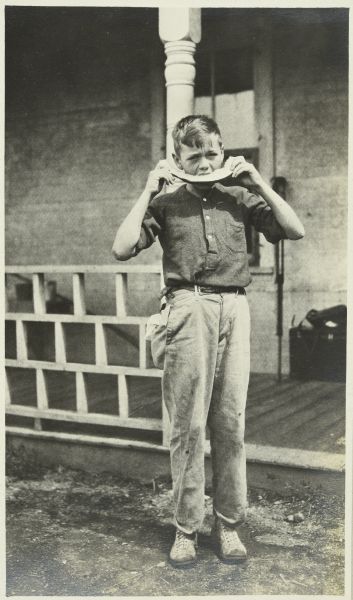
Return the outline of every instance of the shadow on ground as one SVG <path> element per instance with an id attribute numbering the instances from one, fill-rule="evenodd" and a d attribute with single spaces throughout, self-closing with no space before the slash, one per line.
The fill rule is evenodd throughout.
<path id="1" fill-rule="evenodd" d="M 7 477 L 7 595 L 73 595 L 80 596 L 119 595 L 160 596 L 177 595 L 298 594 L 343 595 L 344 567 L 344 504 L 342 498 L 324 496 L 308 488 L 306 494 L 281 497 L 267 492 L 252 491 L 249 496 L 250 505 L 247 523 L 241 527 L 241 537 L 248 549 L 249 558 L 246 563 L 234 566 L 222 564 L 214 553 L 209 535 L 212 523 L 212 500 L 206 495 L 206 517 L 199 541 L 199 562 L 193 569 L 179 571 L 171 568 L 166 559 L 173 537 L 171 494 L 168 482 L 154 481 L 149 485 L 129 481 L 104 473 L 97 475 L 59 468 L 55 471 L 18 468 L 18 464 Z M 292 522 L 292 516 L 301 512 L 300 522 Z"/>

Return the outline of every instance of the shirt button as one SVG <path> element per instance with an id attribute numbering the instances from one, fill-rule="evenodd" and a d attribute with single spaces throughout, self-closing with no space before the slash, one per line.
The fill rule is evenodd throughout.
<path id="1" fill-rule="evenodd" d="M 210 219 L 210 216 L 208 215 L 207 214 L 205 218 L 208 220 Z"/>
<path id="2" fill-rule="evenodd" d="M 207 198 L 203 198 L 203 201 L 206 202 L 207 202 Z"/>
<path id="3" fill-rule="evenodd" d="M 209 239 L 212 239 L 213 236 L 210 234 L 207 236 Z"/>

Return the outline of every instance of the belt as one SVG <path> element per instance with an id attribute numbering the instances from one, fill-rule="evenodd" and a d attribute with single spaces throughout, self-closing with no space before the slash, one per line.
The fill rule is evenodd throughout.
<path id="1" fill-rule="evenodd" d="M 225 287 L 215 286 L 207 286 L 188 284 L 183 284 L 179 286 L 172 286 L 167 288 L 172 292 L 181 289 L 189 289 L 195 291 L 195 293 L 207 294 L 211 294 L 213 293 L 217 294 L 228 293 L 235 293 L 241 295 L 246 295 L 246 291 L 245 291 L 244 287 L 234 286 Z"/>

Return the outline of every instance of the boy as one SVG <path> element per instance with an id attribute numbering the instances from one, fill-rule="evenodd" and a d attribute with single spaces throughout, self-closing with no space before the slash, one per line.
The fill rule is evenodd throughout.
<path id="1" fill-rule="evenodd" d="M 161 161 L 149 175 L 145 189 L 118 230 L 113 246 L 113 253 L 118 260 L 126 260 L 151 245 L 158 235 L 163 251 L 163 268 L 167 294 L 167 306 L 163 311 L 165 327 L 165 348 L 163 382 L 163 396 L 171 422 L 170 452 L 175 512 L 176 537 L 170 553 L 170 563 L 176 567 L 190 566 L 196 562 L 196 538 L 204 513 L 204 460 L 205 426 L 209 426 L 213 475 L 214 534 L 220 558 L 225 562 L 232 563 L 246 559 L 246 550 L 238 536 L 236 528 L 245 518 L 247 505 L 246 464 L 244 445 L 245 408 L 249 375 L 249 313 L 245 289 L 250 282 L 244 225 L 249 222 L 273 244 L 284 238 L 298 239 L 304 236 L 303 226 L 292 209 L 262 178 L 256 168 L 241 157 L 232 157 L 226 161 L 236 185 L 229 187 L 208 182 L 186 183 L 170 194 L 158 194 L 162 181 L 174 183 L 167 161 Z M 174 161 L 186 175 L 203 176 L 213 173 L 223 165 L 224 151 L 219 129 L 215 121 L 205 115 L 190 115 L 180 120 L 173 129 Z"/>

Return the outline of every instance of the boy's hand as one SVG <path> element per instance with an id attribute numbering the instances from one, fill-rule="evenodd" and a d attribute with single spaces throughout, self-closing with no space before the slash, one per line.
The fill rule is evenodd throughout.
<path id="1" fill-rule="evenodd" d="M 173 175 L 171 173 L 168 161 L 166 160 L 160 160 L 157 164 L 154 170 L 150 171 L 145 187 L 145 191 L 151 194 L 159 192 L 162 186 L 162 179 L 169 183 L 173 183 L 174 179 Z"/>
<path id="2" fill-rule="evenodd" d="M 232 172 L 232 177 L 238 180 L 239 184 L 245 187 L 255 189 L 260 189 L 265 182 L 264 181 L 260 174 L 252 163 L 247 162 L 243 156 L 239 156 L 235 157 L 229 157 L 225 164 Z"/>

